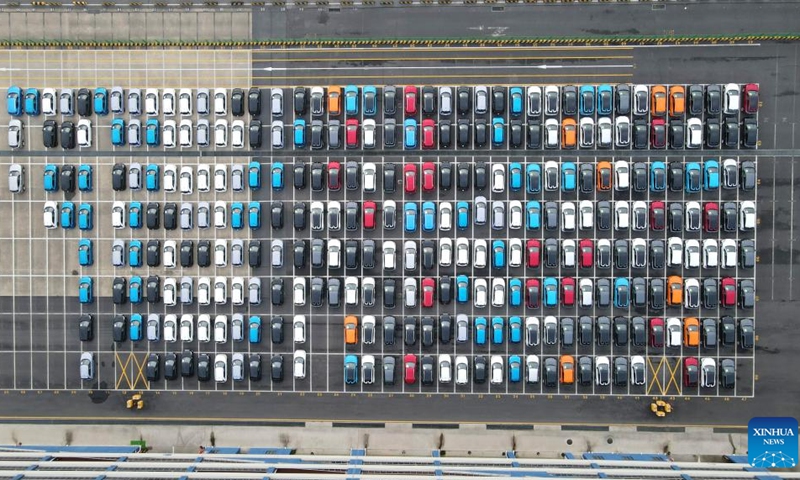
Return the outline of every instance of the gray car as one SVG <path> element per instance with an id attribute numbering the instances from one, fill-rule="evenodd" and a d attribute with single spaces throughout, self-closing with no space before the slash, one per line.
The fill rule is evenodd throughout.
<path id="1" fill-rule="evenodd" d="M 275 268 L 279 268 L 283 266 L 283 240 L 276 239 L 271 242 L 271 265 Z"/>
<path id="2" fill-rule="evenodd" d="M 395 365 L 396 365 L 394 357 L 390 356 L 385 356 L 383 359 L 383 377 L 385 385 L 393 385 L 395 382 Z"/>
<path id="3" fill-rule="evenodd" d="M 10 192 L 15 193 L 20 193 L 25 191 L 25 172 L 24 168 L 19 164 L 12 164 L 9 168 L 9 175 L 8 179 L 9 187 Z"/>
<path id="4" fill-rule="evenodd" d="M 475 212 L 474 223 L 477 225 L 485 225 L 487 221 L 488 217 L 488 206 L 487 199 L 482 196 L 476 197 L 474 202 L 475 206 Z"/>
<path id="5" fill-rule="evenodd" d="M 236 164 L 231 167 L 231 187 L 233 191 L 243 191 L 245 182 L 244 177 L 244 166 L 241 164 Z"/>
<path id="6" fill-rule="evenodd" d="M 181 203 L 180 216 L 180 228 L 187 230 L 192 228 L 192 218 L 193 214 L 192 209 L 192 204 L 187 202 Z"/>
<path id="7" fill-rule="evenodd" d="M 232 239 L 231 244 L 230 263 L 234 266 L 242 266 L 244 263 L 244 249 L 245 251 L 244 241 L 240 239 Z"/>
<path id="8" fill-rule="evenodd" d="M 252 305 L 259 305 L 261 302 L 261 279 L 258 277 L 251 277 L 248 284 L 249 303 Z"/>
<path id="9" fill-rule="evenodd" d="M 128 113 L 131 115 L 137 115 L 141 114 L 141 90 L 136 88 L 131 88 L 128 92 L 127 99 L 127 103 Z M 62 93 L 62 113 L 64 113 L 63 108 L 63 90 Z"/>
<path id="10" fill-rule="evenodd" d="M 182 277 L 180 285 L 180 299 L 181 303 L 187 305 L 193 303 L 193 281 L 191 277 Z"/>
<path id="11" fill-rule="evenodd" d="M 122 240 L 114 240 L 112 247 L 112 266 L 118 267 L 124 265 L 125 251 L 125 242 Z"/>
<path id="12" fill-rule="evenodd" d="M 505 226 L 505 204 L 501 201 L 494 201 L 492 205 L 492 229 L 497 230 L 503 229 Z"/>

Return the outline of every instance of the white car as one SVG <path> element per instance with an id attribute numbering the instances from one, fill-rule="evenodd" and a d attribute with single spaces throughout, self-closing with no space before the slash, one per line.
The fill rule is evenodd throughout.
<path id="1" fill-rule="evenodd" d="M 581 307 L 592 307 L 593 303 L 593 283 L 592 279 L 586 278 L 581 278 L 579 284 L 579 303 Z"/>
<path id="2" fill-rule="evenodd" d="M 576 215 L 575 204 L 572 202 L 563 202 L 561 207 L 562 209 L 562 230 L 566 232 L 570 232 L 575 230 L 576 226 Z"/>
<path id="3" fill-rule="evenodd" d="M 612 120 L 608 117 L 600 117 L 597 122 L 597 146 L 600 148 L 609 148 L 613 145 L 614 139 L 614 129 Z"/>
<path id="4" fill-rule="evenodd" d="M 41 110 L 43 115 L 48 116 L 52 116 L 56 115 L 56 105 L 57 99 L 56 90 L 52 88 L 45 88 L 43 90 L 41 102 Z"/>
<path id="5" fill-rule="evenodd" d="M 295 277 L 293 281 L 293 301 L 295 306 L 304 306 L 306 302 L 306 277 Z"/>
<path id="6" fill-rule="evenodd" d="M 687 309 L 695 309 L 699 308 L 700 302 L 700 286 L 699 281 L 695 278 L 689 278 L 684 280 L 684 307 Z"/>
<path id="7" fill-rule="evenodd" d="M 526 90 L 527 106 L 527 112 L 529 116 L 537 116 L 541 114 L 543 97 L 542 99 L 542 91 L 541 87 L 537 86 L 528 86 Z"/>
<path id="8" fill-rule="evenodd" d="M 474 280 L 474 303 L 476 308 L 483 308 L 487 306 L 488 300 L 488 284 L 486 279 L 479 278 Z"/>
<path id="9" fill-rule="evenodd" d="M 724 239 L 721 244 L 722 249 L 721 256 L 721 268 L 735 268 L 737 264 L 737 244 L 735 240 L 731 239 Z"/>
<path id="10" fill-rule="evenodd" d="M 164 89 L 162 93 L 162 111 L 165 116 L 175 116 L 176 91 L 173 89 Z"/>
<path id="11" fill-rule="evenodd" d="M 176 264 L 177 246 L 177 242 L 173 240 L 164 240 L 164 246 L 162 260 L 163 265 L 167 268 L 175 268 Z"/>
<path id="12" fill-rule="evenodd" d="M 228 328 L 228 319 L 226 315 L 216 315 L 214 322 L 214 326 L 213 330 L 214 340 L 217 343 L 223 343 L 227 342 Z"/>
<path id="13" fill-rule="evenodd" d="M 167 342 L 173 343 L 177 341 L 178 324 L 177 323 L 177 316 L 173 314 L 169 314 L 165 316 L 164 325 L 164 340 Z"/>
<path id="14" fill-rule="evenodd" d="M 320 231 L 324 230 L 325 226 L 324 225 L 325 221 L 324 206 L 323 202 L 315 201 L 311 203 L 310 209 L 311 227 L 312 231 Z"/>
<path id="15" fill-rule="evenodd" d="M 367 119 L 363 121 L 362 127 L 363 139 L 363 144 L 364 148 L 369 149 L 374 148 L 376 143 L 376 124 L 375 120 L 371 119 Z"/>
<path id="16" fill-rule="evenodd" d="M 440 354 L 438 359 L 439 373 L 439 383 L 450 383 L 452 380 L 452 360 L 450 355 L 446 354 Z"/>
<path id="17" fill-rule="evenodd" d="M 522 266 L 523 260 L 523 247 L 522 240 L 518 238 L 513 238 L 508 241 L 509 246 L 508 263 L 510 267 L 518 267 Z"/>
<path id="18" fill-rule="evenodd" d="M 468 384 L 469 380 L 469 363 L 466 356 L 460 355 L 456 356 L 455 363 L 455 383 L 458 385 L 464 385 Z"/>
<path id="19" fill-rule="evenodd" d="M 724 95 L 725 99 L 724 106 L 724 114 L 738 114 L 740 107 L 740 88 L 738 84 L 731 83 L 724 86 Z"/>
<path id="20" fill-rule="evenodd" d="M 294 315 L 293 322 L 293 339 L 294 343 L 305 343 L 306 339 L 306 319 L 305 315 Z M 365 319 L 366 322 L 366 316 Z"/>
<path id="21" fill-rule="evenodd" d="M 453 217 L 452 202 L 440 202 L 439 207 L 439 229 L 443 231 L 449 231 L 452 227 Z"/>
<path id="22" fill-rule="evenodd" d="M 112 205 L 112 226 L 116 229 L 120 229 L 125 227 L 125 204 L 120 201 L 115 201 Z M 49 204 L 55 205 L 55 202 L 47 202 L 45 206 L 46 210 L 48 205 Z M 54 227 L 47 227 L 50 228 L 56 228 Z"/>
<path id="23" fill-rule="evenodd" d="M 214 299 L 216 304 L 223 304 L 227 303 L 227 280 L 225 277 L 217 276 L 214 282 Z"/>
<path id="24" fill-rule="evenodd" d="M 546 161 L 544 167 L 544 187 L 546 191 L 557 191 L 559 188 L 559 168 L 558 164 L 554 161 Z"/>
<path id="25" fill-rule="evenodd" d="M 557 115 L 559 110 L 560 100 L 559 90 L 558 86 L 553 85 L 549 85 L 544 87 L 545 113 L 548 115 Z"/>
<path id="26" fill-rule="evenodd" d="M 631 356 L 630 368 L 631 372 L 630 373 L 631 383 L 634 385 L 645 385 L 646 367 L 644 357 L 639 355 Z"/>
<path id="27" fill-rule="evenodd" d="M 716 240 L 712 239 L 704 239 L 703 242 L 703 268 L 713 268 L 717 267 L 718 263 L 719 253 L 718 244 Z"/>
<path id="28" fill-rule="evenodd" d="M 164 122 L 162 138 L 162 143 L 165 148 L 175 148 L 177 143 L 177 124 L 175 120 L 165 120 Z"/>
<path id="29" fill-rule="evenodd" d="M 197 333 L 197 337 L 198 341 L 202 343 L 206 343 L 210 342 L 211 332 L 211 320 L 210 315 L 206 314 L 202 314 L 198 316 Z"/>
<path id="30" fill-rule="evenodd" d="M 227 188 L 227 166 L 222 164 L 216 164 L 214 170 L 214 187 L 216 192 L 225 192 Z"/>
<path id="31" fill-rule="evenodd" d="M 228 359 L 227 354 L 216 354 L 214 358 L 214 378 L 215 382 L 219 383 L 223 383 L 227 382 L 228 363 Z"/>
<path id="32" fill-rule="evenodd" d="M 539 359 L 537 355 L 528 355 L 526 358 L 526 381 L 529 383 L 538 383 L 540 374 L 540 364 Z"/>
<path id="33" fill-rule="evenodd" d="M 244 121 L 240 120 L 233 120 L 231 128 L 231 143 L 232 147 L 237 149 L 244 148 L 245 142 L 244 143 L 245 130 L 245 126 Z"/>
<path id="34" fill-rule="evenodd" d="M 497 355 L 490 356 L 490 380 L 491 384 L 502 384 L 504 376 L 503 373 L 503 360 L 501 356 Z"/>
<path id="35" fill-rule="evenodd" d="M 214 219 L 215 227 L 219 229 L 225 228 L 227 223 L 226 205 L 224 201 L 217 201 L 214 205 Z"/>
<path id="36" fill-rule="evenodd" d="M 615 190 L 621 191 L 628 190 L 629 186 L 629 167 L 628 162 L 623 160 L 619 160 L 614 163 L 615 183 Z"/>
<path id="37" fill-rule="evenodd" d="M 193 342 L 194 320 L 192 314 L 182 314 L 180 321 L 180 337 L 183 342 Z"/>
<path id="38" fill-rule="evenodd" d="M 147 115 L 152 116 L 157 116 L 159 113 L 159 98 L 157 89 L 146 89 L 145 94 L 145 111 Z"/>
<path id="39" fill-rule="evenodd" d="M 345 282 L 345 304 L 347 305 L 354 306 L 358 304 L 358 277 L 346 277 Z"/>
<path id="40" fill-rule="evenodd" d="M 633 223 L 632 228 L 636 231 L 646 231 L 648 227 L 648 214 L 647 203 L 643 201 L 634 201 L 633 204 Z"/>
<path id="41" fill-rule="evenodd" d="M 579 138 L 580 148 L 592 148 L 594 145 L 594 122 L 593 118 L 587 117 L 580 118 L 579 129 L 580 134 Z"/>
<path id="42" fill-rule="evenodd" d="M 634 113 L 638 115 L 647 115 L 649 108 L 649 94 L 648 87 L 644 85 L 635 85 L 633 91 L 634 109 Z"/>
<path id="43" fill-rule="evenodd" d="M 364 192 L 375 192 L 376 188 L 377 180 L 377 168 L 375 164 L 376 163 L 368 162 L 363 164 L 362 170 L 363 182 L 363 188 Z"/>
<path id="44" fill-rule="evenodd" d="M 215 146 L 221 148 L 227 146 L 227 135 L 228 125 L 227 120 L 223 119 L 219 119 L 215 121 L 214 128 L 214 138 Z"/>
<path id="45" fill-rule="evenodd" d="M 197 167 L 196 182 L 197 180 L 197 190 L 201 192 L 208 192 L 210 189 L 210 179 L 211 175 L 210 170 L 210 165 L 206 164 L 198 164 Z"/>
<path id="46" fill-rule="evenodd" d="M 469 254 L 470 248 L 468 239 L 463 237 L 458 237 L 456 240 L 456 250 L 455 257 L 457 266 L 467 266 L 469 263 Z"/>
<path id="47" fill-rule="evenodd" d="M 214 263 L 216 267 L 223 267 L 227 266 L 227 245 L 226 240 L 222 239 L 216 239 L 214 245 Z"/>
<path id="48" fill-rule="evenodd" d="M 84 148 L 88 148 L 92 146 L 92 126 L 91 122 L 87 119 L 82 119 L 78 121 L 76 136 L 77 134 L 77 142 L 78 146 Z"/>
<path id="49" fill-rule="evenodd" d="M 417 249 L 416 244 L 414 241 L 409 240 L 404 243 L 404 252 L 403 254 L 404 266 L 406 270 L 414 270 L 416 266 Z"/>
<path id="50" fill-rule="evenodd" d="M 218 88 L 214 90 L 214 100 L 213 98 L 214 111 L 216 115 L 221 115 L 223 116 L 227 114 L 227 93 L 226 89 Z"/>
<path id="51" fill-rule="evenodd" d="M 584 200 L 579 202 L 579 227 L 582 229 L 589 229 L 593 228 L 594 212 L 593 201 Z"/>
<path id="52" fill-rule="evenodd" d="M 700 386 L 706 388 L 714 388 L 716 385 L 716 380 L 717 368 L 715 360 L 713 358 L 703 357 L 700 362 Z"/>
<path id="53" fill-rule="evenodd" d="M 629 228 L 629 219 L 630 215 L 629 204 L 625 201 L 615 201 L 615 226 L 616 230 L 625 230 Z"/>
<path id="54" fill-rule="evenodd" d="M 675 317 L 671 317 L 667 319 L 667 331 L 666 329 L 667 337 L 667 347 L 680 347 L 682 339 L 681 337 L 682 329 L 681 321 Z"/>
<path id="55" fill-rule="evenodd" d="M 200 277 L 198 280 L 198 297 L 197 295 L 199 305 L 206 306 L 210 304 L 211 294 L 211 282 L 209 277 Z"/>
<path id="56" fill-rule="evenodd" d="M 540 341 L 540 321 L 538 317 L 527 317 L 525 323 L 526 332 L 525 335 L 525 341 L 526 345 L 531 346 L 537 346 Z"/>
<path id="57" fill-rule="evenodd" d="M 341 268 L 341 241 L 338 239 L 330 239 L 327 246 L 328 254 L 328 264 L 329 268 L 334 269 Z"/>
<path id="58" fill-rule="evenodd" d="M 294 352 L 293 361 L 293 375 L 295 379 L 304 379 L 306 376 L 306 363 L 307 355 L 305 350 L 298 350 Z"/>
<path id="59" fill-rule="evenodd" d="M 382 245 L 383 257 L 383 270 L 394 270 L 396 267 L 396 243 L 393 241 L 384 241 Z"/>
<path id="60" fill-rule="evenodd" d="M 692 117 L 687 120 L 687 127 L 688 133 L 686 145 L 687 148 L 699 148 L 702 146 L 703 138 L 703 128 L 702 121 L 698 118 Z"/>
<path id="61" fill-rule="evenodd" d="M 167 306 L 175 306 L 177 303 L 177 283 L 175 278 L 168 277 L 164 281 L 162 298 L 163 302 Z"/>
<path id="62" fill-rule="evenodd" d="M 178 107 L 179 111 L 182 116 L 192 116 L 192 93 L 191 89 L 180 89 L 178 97 Z"/>
<path id="63" fill-rule="evenodd" d="M 231 303 L 238 306 L 244 304 L 244 296 L 245 286 L 243 277 L 233 277 L 231 281 Z"/>
<path id="64" fill-rule="evenodd" d="M 448 267 L 452 265 L 453 251 L 453 242 L 451 238 L 444 237 L 439 240 L 439 262 L 440 266 L 444 267 Z"/>
<path id="65" fill-rule="evenodd" d="M 741 231 L 745 231 L 754 229 L 756 225 L 756 209 L 754 201 L 743 201 L 740 203 L 739 222 L 739 227 Z"/>
<path id="66" fill-rule="evenodd" d="M 562 251 L 562 265 L 566 268 L 574 268 L 576 264 L 576 244 L 575 240 L 569 239 L 565 239 L 561 241 Z"/>
<path id="67" fill-rule="evenodd" d="M 177 167 L 173 164 L 168 164 L 164 166 L 163 188 L 165 192 L 170 193 L 175 192 L 177 183 Z"/>
<path id="68" fill-rule="evenodd" d="M 619 116 L 615 118 L 615 141 L 617 147 L 627 147 L 630 143 L 630 119 L 626 116 Z"/>
<path id="69" fill-rule="evenodd" d="M 547 148 L 554 149 L 559 147 L 559 123 L 557 119 L 550 118 L 545 121 L 545 147 Z"/>
<path id="70" fill-rule="evenodd" d="M 337 201 L 328 201 L 328 229 L 331 231 L 337 231 L 341 230 L 341 203 Z M 396 202 L 387 199 L 384 203 L 384 212 L 389 204 L 394 205 Z"/>
<path id="71" fill-rule="evenodd" d="M 181 166 L 179 181 L 181 193 L 185 195 L 191 194 L 193 190 L 193 180 L 192 176 L 193 172 L 191 166 Z"/>
<path id="72" fill-rule="evenodd" d="M 417 299 L 417 280 L 414 278 L 405 278 L 404 283 L 403 291 L 404 305 L 408 308 L 412 308 L 416 307 Z"/>
<path id="73" fill-rule="evenodd" d="M 486 240 L 482 239 L 476 239 L 473 241 L 474 251 L 473 259 L 475 268 L 486 268 L 488 261 L 488 244 Z"/>
<path id="74" fill-rule="evenodd" d="M 506 168 L 503 164 L 496 163 L 492 164 L 491 181 L 491 186 L 492 192 L 497 193 L 501 193 L 505 191 L 506 181 L 505 177 L 506 175 Z"/>
<path id="75" fill-rule="evenodd" d="M 609 385 L 610 379 L 610 359 L 606 356 L 599 356 L 595 358 L 595 384 L 603 386 Z"/>
<path id="76" fill-rule="evenodd" d="M 698 240 L 690 239 L 684 240 L 684 268 L 700 268 L 700 245 Z"/>
<path id="77" fill-rule="evenodd" d="M 523 224 L 523 206 L 521 201 L 517 200 L 513 200 L 509 202 L 509 228 L 511 229 L 518 230 L 522 228 Z"/>
<path id="78" fill-rule="evenodd" d="M 187 148 L 192 146 L 192 136 L 193 128 L 191 120 L 185 119 L 181 120 L 179 128 L 179 142 L 182 148 Z"/>
<path id="79" fill-rule="evenodd" d="M 702 210 L 699 202 L 686 202 L 685 213 L 685 231 L 696 232 L 701 230 L 701 224 Z"/>
<path id="80" fill-rule="evenodd" d="M 500 307 L 504 305 L 506 296 L 505 291 L 506 287 L 504 279 L 500 278 L 494 278 L 492 282 L 492 306 L 496 307 Z"/>
<path id="81" fill-rule="evenodd" d="M 683 262 L 683 244 L 682 240 L 678 237 L 669 237 L 667 244 L 667 262 L 668 266 L 677 267 L 681 266 Z"/>
<path id="82" fill-rule="evenodd" d="M 48 201 L 44 203 L 43 214 L 43 220 L 44 226 L 48 229 L 54 229 L 58 227 L 58 206 L 56 202 L 52 201 Z M 116 215 L 112 212 L 112 223 L 115 228 L 122 228 L 124 225 L 124 214 Z M 120 207 L 124 213 L 124 205 L 122 202 L 115 202 L 112 211 L 114 213 L 119 205 L 123 205 Z M 117 226 L 117 221 L 122 222 L 121 226 Z"/>

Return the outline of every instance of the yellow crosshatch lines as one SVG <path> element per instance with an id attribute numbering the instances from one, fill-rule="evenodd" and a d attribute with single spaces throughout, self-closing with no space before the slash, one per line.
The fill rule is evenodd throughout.
<path id="1" fill-rule="evenodd" d="M 144 370 L 146 363 L 146 354 L 141 354 L 141 359 L 136 353 L 132 352 L 123 353 L 115 352 L 116 362 L 121 367 L 117 370 L 118 374 L 115 384 L 115 389 L 132 390 L 140 389 L 144 388 L 149 390 L 149 383 L 146 378 Z M 138 383 L 141 379 L 142 386 Z"/>
<path id="2" fill-rule="evenodd" d="M 654 365 L 652 357 L 647 357 L 647 363 L 651 373 L 650 380 L 647 385 L 647 389 L 646 394 L 651 395 L 655 394 L 662 395 L 666 393 L 661 381 L 660 375 L 662 366 L 665 360 L 665 357 L 659 357 L 658 365 Z M 657 392 L 652 391 L 654 386 L 658 388 Z"/>
<path id="3" fill-rule="evenodd" d="M 675 363 L 672 365 L 670 365 L 670 360 L 666 358 L 666 366 L 669 372 L 669 380 L 666 386 L 664 395 L 681 395 L 681 373 L 680 369 L 682 363 L 680 358 L 673 358 Z M 669 394 L 670 386 L 674 384 L 675 386 L 675 392 Z"/>

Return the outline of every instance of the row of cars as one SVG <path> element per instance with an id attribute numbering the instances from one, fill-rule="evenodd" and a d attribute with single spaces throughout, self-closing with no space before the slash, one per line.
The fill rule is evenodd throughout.
<path id="1" fill-rule="evenodd" d="M 432 316 L 425 316 L 420 320 L 412 316 L 404 317 L 401 322 L 393 316 L 384 316 L 379 326 L 375 316 L 363 315 L 360 326 L 357 316 L 349 315 L 344 318 L 344 337 L 346 348 L 353 348 L 359 344 L 359 329 L 363 346 L 375 344 L 378 330 L 383 332 L 384 347 L 400 343 L 410 348 L 417 344 L 418 338 L 422 347 L 435 347 L 439 342 L 443 345 L 473 343 L 478 346 L 524 343 L 528 347 L 559 344 L 563 347 L 589 346 L 595 343 L 599 346 L 638 347 L 698 348 L 709 349 L 736 347 L 752 350 L 754 341 L 753 320 L 745 318 L 736 322 L 732 316 L 724 315 L 720 319 L 688 317 L 682 320 L 677 317 L 645 319 L 641 316 L 592 317 L 588 316 L 557 318 L 553 316 L 524 318 L 515 315 L 508 318 L 496 316 L 489 321 L 486 317 L 457 314 L 454 320 L 449 313 L 442 313 L 437 319 Z M 399 327 L 403 336 L 396 331 Z"/>

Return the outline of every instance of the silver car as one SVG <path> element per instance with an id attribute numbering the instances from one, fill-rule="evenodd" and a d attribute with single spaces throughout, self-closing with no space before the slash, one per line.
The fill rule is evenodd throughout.
<path id="1" fill-rule="evenodd" d="M 279 268 L 283 266 L 283 240 L 276 239 L 272 240 L 271 247 L 271 264 L 273 268 Z"/>
<path id="2" fill-rule="evenodd" d="M 487 221 L 488 215 L 488 205 L 486 197 L 479 196 L 474 199 L 475 211 L 474 223 L 477 225 L 485 225 Z"/>
<path id="3" fill-rule="evenodd" d="M 196 95 L 197 101 L 197 113 L 200 115 L 209 115 L 210 111 L 210 93 L 209 89 L 205 88 L 199 88 Z"/>
<path id="4" fill-rule="evenodd" d="M 142 184 L 141 180 L 142 176 L 142 171 L 141 164 L 136 162 L 132 162 L 129 167 L 128 172 L 128 188 L 132 190 L 138 190 L 142 188 Z"/>
<path id="5" fill-rule="evenodd" d="M 181 204 L 180 215 L 180 229 L 192 229 L 192 204 L 187 202 Z"/>
<path id="6" fill-rule="evenodd" d="M 10 192 L 15 193 L 22 193 L 25 189 L 24 168 L 19 164 L 12 164 L 9 168 L 9 175 L 8 179 Z"/>
<path id="7" fill-rule="evenodd" d="M 198 146 L 203 147 L 208 147 L 210 142 L 210 125 L 208 119 L 197 119 L 197 126 L 196 139 Z"/>
<path id="8" fill-rule="evenodd" d="M 250 305 L 259 305 L 261 302 L 261 279 L 258 277 L 250 277 L 248 285 L 248 297 Z"/>
<path id="9" fill-rule="evenodd" d="M 131 88 L 133 89 L 129 89 L 127 99 L 128 107 L 128 111 L 130 115 L 141 115 L 141 89 Z M 62 113 L 63 111 L 63 105 L 62 107 Z M 62 97 L 63 99 L 63 92 Z"/>
<path id="10" fill-rule="evenodd" d="M 130 119 L 127 129 L 127 140 L 129 145 L 137 147 L 141 145 L 141 138 L 140 134 L 141 130 L 141 124 L 140 120 L 136 119 Z"/>

